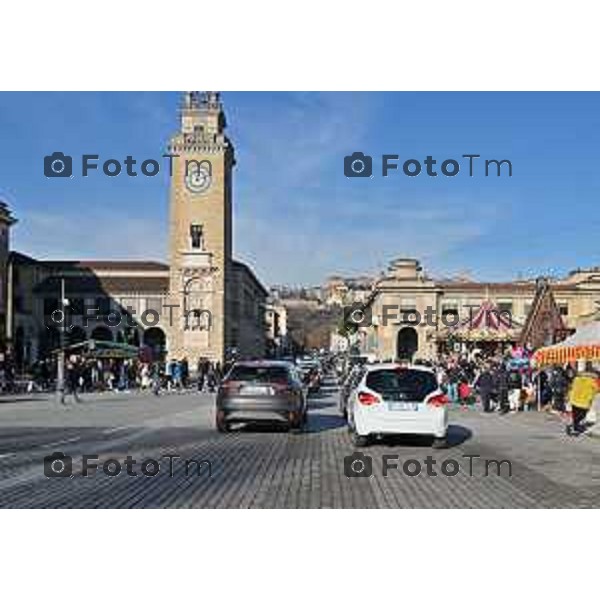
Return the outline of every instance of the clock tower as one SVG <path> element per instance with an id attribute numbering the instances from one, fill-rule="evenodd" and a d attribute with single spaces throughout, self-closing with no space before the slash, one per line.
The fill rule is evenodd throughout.
<path id="1" fill-rule="evenodd" d="M 175 358 L 187 357 L 192 366 L 200 356 L 223 362 L 225 353 L 227 290 L 232 264 L 232 169 L 235 163 L 233 146 L 224 133 L 226 123 L 219 92 L 185 92 L 181 108 L 180 130 L 170 139 L 169 152 L 173 157 L 170 196 L 169 235 L 169 249 L 170 269 L 168 305 L 175 307 L 163 310 L 163 320 L 167 327 L 169 356 Z"/>

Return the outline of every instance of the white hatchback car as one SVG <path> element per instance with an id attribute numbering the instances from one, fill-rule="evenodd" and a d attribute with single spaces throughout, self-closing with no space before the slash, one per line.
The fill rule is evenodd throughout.
<path id="1" fill-rule="evenodd" d="M 417 366 L 403 366 L 395 364 L 370 365 L 348 400 L 348 423 L 355 446 L 366 446 L 373 435 L 399 434 L 419 434 L 434 437 L 433 445 L 438 448 L 446 446 L 446 440 L 448 424 L 447 398 L 439 386 L 434 371 L 428 368 Z"/>

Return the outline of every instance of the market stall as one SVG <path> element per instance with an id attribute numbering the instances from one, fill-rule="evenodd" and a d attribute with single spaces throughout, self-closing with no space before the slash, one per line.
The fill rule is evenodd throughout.
<path id="1" fill-rule="evenodd" d="M 572 335 L 563 341 L 557 344 L 541 348 L 534 353 L 533 359 L 537 366 L 553 365 L 557 365 L 576 362 L 580 360 L 591 361 L 600 361 L 600 321 L 596 321 L 581 327 Z"/>

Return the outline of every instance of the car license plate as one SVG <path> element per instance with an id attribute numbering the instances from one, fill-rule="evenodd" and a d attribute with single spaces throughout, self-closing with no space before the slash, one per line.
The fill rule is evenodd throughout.
<path id="1" fill-rule="evenodd" d="M 243 395 L 270 395 L 272 392 L 271 388 L 267 386 L 245 386 L 240 390 Z"/>
<path id="2" fill-rule="evenodd" d="M 389 404 L 390 410 L 395 411 L 418 411 L 418 404 L 410 402 L 393 402 Z"/>

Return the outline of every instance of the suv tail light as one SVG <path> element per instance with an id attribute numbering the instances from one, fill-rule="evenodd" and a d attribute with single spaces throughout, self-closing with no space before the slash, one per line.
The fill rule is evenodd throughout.
<path id="1" fill-rule="evenodd" d="M 287 383 L 275 382 L 268 384 L 274 389 L 276 393 L 288 394 L 292 394 L 294 391 L 292 387 Z"/>
<path id="2" fill-rule="evenodd" d="M 434 407 L 440 407 L 445 405 L 449 403 L 448 397 L 444 394 L 439 394 L 432 396 L 427 402 L 428 405 Z"/>
<path id="3" fill-rule="evenodd" d="M 223 381 L 221 385 L 222 385 L 223 390 L 227 392 L 234 392 L 239 391 L 241 385 L 239 382 L 235 381 Z"/>
<path id="4" fill-rule="evenodd" d="M 360 404 L 367 406 L 376 404 L 380 402 L 378 398 L 372 394 L 365 392 L 359 392 L 358 396 L 358 400 Z"/>

